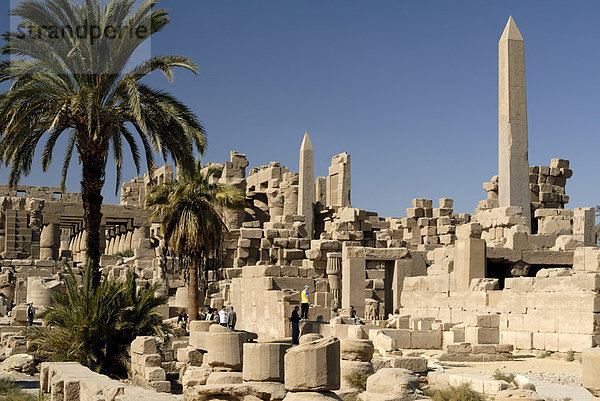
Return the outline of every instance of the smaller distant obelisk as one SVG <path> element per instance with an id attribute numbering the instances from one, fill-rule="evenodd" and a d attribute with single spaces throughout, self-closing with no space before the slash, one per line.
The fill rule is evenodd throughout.
<path id="1" fill-rule="evenodd" d="M 313 147 L 307 131 L 304 136 L 300 150 L 299 167 L 298 209 L 298 214 L 305 217 L 305 225 L 309 239 L 313 239 L 314 235 L 314 211 L 313 206 L 315 202 L 315 185 L 314 176 Z"/>
<path id="2" fill-rule="evenodd" d="M 500 207 L 513 206 L 522 206 L 527 225 L 531 230 L 531 197 L 529 187 L 528 136 L 525 74 L 524 41 L 511 15 L 508 21 L 499 42 L 499 101 L 498 105 L 499 117 L 499 185 L 498 194 Z"/>

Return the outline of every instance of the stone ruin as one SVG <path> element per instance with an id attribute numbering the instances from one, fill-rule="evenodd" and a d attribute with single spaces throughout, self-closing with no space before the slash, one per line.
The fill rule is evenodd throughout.
<path id="1" fill-rule="evenodd" d="M 600 248 L 596 246 L 595 211 L 593 207 L 567 209 L 566 183 L 573 173 L 568 160 L 552 158 L 548 166 L 529 166 L 523 40 L 511 17 L 499 42 L 499 172 L 482 186 L 487 195 L 473 213 L 454 213 L 452 198 L 415 198 L 403 217 L 386 217 L 351 206 L 351 162 L 347 152 L 333 156 L 327 177 L 315 177 L 312 144 L 306 132 L 300 149 L 298 173 L 276 162 L 250 169 L 246 155 L 232 151 L 228 162 L 209 164 L 219 170 L 214 180 L 241 189 L 247 195 L 244 211 L 223 211 L 228 228 L 220 258 L 208 262 L 210 284 L 200 303 L 210 307 L 233 306 L 238 314 L 237 332 L 203 321 L 191 321 L 189 336 L 158 347 L 152 338 L 139 338 L 131 347 L 133 385 L 170 392 L 169 375 L 178 375 L 187 400 L 328 400 L 350 391 L 345 373 L 357 370 L 371 374 L 360 400 L 419 398 L 419 377 L 428 374 L 426 359 L 402 356 L 402 350 L 442 349 L 446 361 L 510 361 L 513 351 L 575 352 L 583 355 L 584 386 L 600 392 L 597 372 L 600 367 Z M 85 259 L 85 230 L 79 194 L 61 194 L 59 188 L 19 186 L 15 191 L 0 185 L 0 314 L 12 313 L 12 326 L 24 325 L 24 302 L 32 302 L 42 308 L 49 303 L 48 290 L 60 288 L 64 260 L 79 266 Z M 172 318 L 187 305 L 187 290 L 176 258 L 166 250 L 158 222 L 150 221 L 148 212 L 141 207 L 148 188 L 175 177 L 170 165 L 123 184 L 120 205 L 103 205 L 103 274 L 122 277 L 132 270 L 139 274 L 138 285 L 161 282 L 163 292 L 171 297 L 163 312 L 165 318 Z M 71 364 L 49 364 L 42 366 L 42 388 L 52 393 L 52 399 L 109 399 L 106 388 L 115 388 L 116 400 L 132 399 L 135 391 Z M 499 395 L 511 390 L 506 382 L 432 372 L 426 377 L 430 384 L 456 384 L 467 380 L 482 393 Z M 291 336 L 290 316 L 306 284 L 310 289 L 309 319 L 301 323 L 302 345 L 292 348 L 280 340 Z M 3 346 L 13 353 L 23 351 L 24 340 L 15 333 L 1 337 Z M 357 324 L 348 316 L 351 304 L 364 324 Z M 79 398 L 67 398 L 70 387 L 77 388 Z M 532 386 L 522 379 L 521 391 L 530 391 Z"/>

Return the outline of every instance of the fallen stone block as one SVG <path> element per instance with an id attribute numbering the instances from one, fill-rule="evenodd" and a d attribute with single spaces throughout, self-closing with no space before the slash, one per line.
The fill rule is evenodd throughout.
<path id="1" fill-rule="evenodd" d="M 340 386 L 340 343 L 337 338 L 331 337 L 291 348 L 286 352 L 285 359 L 285 388 L 290 391 L 314 391 L 337 390 Z"/>

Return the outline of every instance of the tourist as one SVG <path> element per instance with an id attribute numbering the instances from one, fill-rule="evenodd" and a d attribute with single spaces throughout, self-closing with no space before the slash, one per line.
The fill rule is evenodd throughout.
<path id="1" fill-rule="evenodd" d="M 35 309 L 32 302 L 28 304 L 27 315 L 27 325 L 28 327 L 33 325 L 33 322 L 35 314 Z"/>
<path id="2" fill-rule="evenodd" d="M 211 320 L 216 323 L 220 323 L 220 317 L 218 313 L 217 312 L 217 308 L 214 308 L 212 309 Z"/>
<path id="3" fill-rule="evenodd" d="M 206 313 L 204 308 L 202 308 L 199 313 L 199 320 L 206 320 Z"/>
<path id="4" fill-rule="evenodd" d="M 308 294 L 309 287 L 307 284 L 304 289 L 301 293 L 301 314 L 300 318 L 308 320 L 309 303 Z"/>
<path id="5" fill-rule="evenodd" d="M 363 324 L 364 326 L 364 322 L 361 321 L 361 319 L 357 318 L 356 311 L 353 305 L 351 305 L 349 309 L 350 314 L 350 318 L 353 322 L 355 324 Z"/>
<path id="6" fill-rule="evenodd" d="M 213 320 L 212 319 L 212 308 L 209 307 L 206 314 L 205 319 L 207 321 Z"/>
<path id="7" fill-rule="evenodd" d="M 234 331 L 237 320 L 236 312 L 234 311 L 234 307 L 232 306 L 231 305 L 230 310 L 227 314 L 227 326 L 230 330 Z"/>
<path id="8" fill-rule="evenodd" d="M 290 319 L 292 326 L 292 343 L 295 344 L 299 344 L 299 336 L 300 332 L 299 327 L 300 317 L 298 313 L 299 309 L 300 308 L 296 305 L 293 310 Z"/>
<path id="9" fill-rule="evenodd" d="M 178 317 L 178 318 L 177 322 L 178 326 L 187 331 L 188 316 L 185 311 L 185 309 L 182 309 Z"/>
<path id="10" fill-rule="evenodd" d="M 219 324 L 224 327 L 227 327 L 227 313 L 225 305 L 224 307 L 223 305 L 221 310 L 220 310 L 218 314 L 219 320 Z"/>

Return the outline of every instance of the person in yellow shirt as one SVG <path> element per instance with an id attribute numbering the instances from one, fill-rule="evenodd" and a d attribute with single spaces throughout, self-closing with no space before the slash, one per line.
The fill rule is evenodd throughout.
<path id="1" fill-rule="evenodd" d="M 307 284 L 304 289 L 301 293 L 301 319 L 304 319 L 308 320 L 309 303 L 308 294 L 309 287 Z"/>

